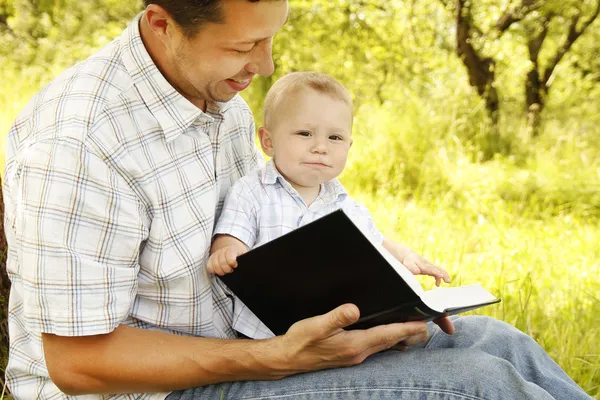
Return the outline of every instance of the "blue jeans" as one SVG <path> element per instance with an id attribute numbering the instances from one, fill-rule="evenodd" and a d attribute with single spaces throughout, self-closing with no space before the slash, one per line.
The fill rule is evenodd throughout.
<path id="1" fill-rule="evenodd" d="M 301 374 L 292 376 L 276 381 L 245 381 L 219 384 L 170 393 L 166 400 L 229 399 L 394 399 L 440 399 L 483 400 L 558 399 L 573 400 L 590 398 L 547 354 L 534 340 L 506 323 L 485 317 L 458 317 L 453 319 L 457 330 L 453 336 L 448 336 L 432 323 L 429 328 L 430 340 L 405 351 L 388 351 L 373 355 L 360 365 Z"/>

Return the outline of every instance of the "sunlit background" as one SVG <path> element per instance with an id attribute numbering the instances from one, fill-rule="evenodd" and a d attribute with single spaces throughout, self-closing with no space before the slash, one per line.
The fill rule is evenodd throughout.
<path id="1" fill-rule="evenodd" d="M 535 338 L 589 394 L 600 400 L 600 93 L 600 0 L 293 0 L 290 20 L 274 41 L 275 75 L 256 81 L 243 95 L 254 110 L 258 125 L 262 121 L 261 106 L 266 91 L 279 76 L 294 70 L 317 70 L 336 76 L 353 93 L 356 109 L 354 139 L 349 164 L 341 179 L 351 194 L 370 208 L 380 229 L 450 271 L 456 285 L 479 282 L 503 299 L 502 304 L 477 311 L 507 321 Z M 35 92 L 55 76 L 116 37 L 142 7 L 140 3 L 117 0 L 0 0 L 0 163 L 4 164 L 3 142 L 13 119 Z"/>

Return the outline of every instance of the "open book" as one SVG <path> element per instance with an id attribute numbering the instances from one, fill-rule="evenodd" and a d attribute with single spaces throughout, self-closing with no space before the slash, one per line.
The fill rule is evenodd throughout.
<path id="1" fill-rule="evenodd" d="M 302 319 L 326 313 L 345 303 L 354 303 L 360 310 L 361 318 L 347 329 L 364 329 L 381 324 L 418 320 L 429 320 L 474 309 L 501 301 L 479 285 L 441 288 L 425 291 L 415 277 L 381 245 L 373 241 L 370 235 L 365 235 L 343 211 L 339 210 L 254 249 L 238 258 L 238 266 L 232 273 L 219 277 L 247 307 L 276 335 L 284 334 L 292 324 Z"/>

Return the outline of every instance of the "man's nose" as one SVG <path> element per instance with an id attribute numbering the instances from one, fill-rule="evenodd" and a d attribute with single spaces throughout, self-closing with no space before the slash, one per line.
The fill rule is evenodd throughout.
<path id="1" fill-rule="evenodd" d="M 256 53 L 254 58 L 251 62 L 247 64 L 245 69 L 249 72 L 254 74 L 258 74 L 264 76 L 269 76 L 273 74 L 274 70 L 274 64 L 272 54 L 272 38 L 271 40 L 267 40 L 260 44 L 259 45 L 260 47 Z"/>

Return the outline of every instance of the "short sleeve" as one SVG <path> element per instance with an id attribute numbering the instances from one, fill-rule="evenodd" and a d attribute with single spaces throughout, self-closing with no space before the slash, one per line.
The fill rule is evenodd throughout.
<path id="1" fill-rule="evenodd" d="M 369 234 L 377 243 L 382 244 L 384 240 L 384 236 L 377 228 L 369 211 L 365 206 L 354 201 L 348 198 L 342 208 L 353 221 L 365 234 Z"/>
<path id="2" fill-rule="evenodd" d="M 218 221 L 213 235 L 224 234 L 232 236 L 243 242 L 247 247 L 252 248 L 256 242 L 258 228 L 257 215 L 257 205 L 251 189 L 246 182 L 246 178 L 242 178 L 235 183 L 228 192 Z"/>
<path id="3" fill-rule="evenodd" d="M 6 191 L 10 196 L 6 212 L 10 214 L 6 222 L 11 234 L 16 271 L 22 280 L 24 315 L 27 327 L 31 331 L 50 333 L 65 336 L 81 336 L 109 333 L 127 318 L 136 294 L 139 252 L 141 243 L 147 236 L 141 203 L 126 181 L 106 164 L 102 159 L 86 149 L 84 144 L 76 139 L 64 138 L 37 142 L 20 151 L 12 161 L 10 176 L 5 184 Z"/>

